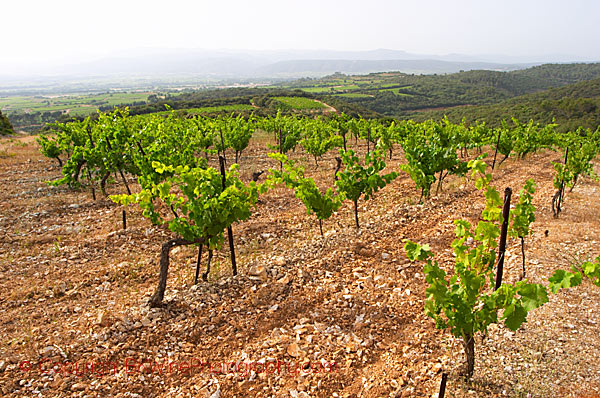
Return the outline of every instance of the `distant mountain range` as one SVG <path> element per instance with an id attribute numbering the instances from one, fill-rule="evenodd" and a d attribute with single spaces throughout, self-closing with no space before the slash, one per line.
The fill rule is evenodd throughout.
<path id="1" fill-rule="evenodd" d="M 338 72 L 346 74 L 362 74 L 391 71 L 397 71 L 412 74 L 438 74 L 455 73 L 461 71 L 480 69 L 499 71 L 509 71 L 527 68 L 538 64 L 534 63 L 526 64 L 507 64 L 480 62 L 458 61 L 449 61 L 426 59 L 414 60 L 320 60 L 298 60 L 282 61 L 256 68 L 254 72 L 255 76 L 260 77 L 272 76 L 277 77 L 320 77 Z"/>
<path id="2" fill-rule="evenodd" d="M 112 56 L 91 62 L 72 64 L 40 70 L 33 66 L 29 69 L 22 70 L 19 76 L 46 76 L 75 78 L 117 76 L 147 76 L 169 78 L 179 76 L 220 79 L 322 77 L 336 72 L 356 74 L 389 71 L 420 74 L 439 74 L 478 69 L 502 71 L 518 70 L 547 62 L 582 61 L 559 55 L 539 57 L 509 57 L 486 55 L 478 57 L 458 54 L 440 55 L 415 54 L 402 51 L 382 49 L 367 51 L 286 50 L 275 51 L 209 50 L 157 49 L 140 49 L 127 52 L 116 53 Z M 0 84 L 4 82 L 14 80 L 14 76 L 0 76 Z M 510 62 L 502 61 L 509 58 Z"/>

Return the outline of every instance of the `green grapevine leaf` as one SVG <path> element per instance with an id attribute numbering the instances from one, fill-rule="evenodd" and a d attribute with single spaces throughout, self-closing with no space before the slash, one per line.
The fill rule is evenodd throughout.
<path id="1" fill-rule="evenodd" d="M 420 245 L 407 239 L 404 248 L 407 254 L 407 257 L 412 261 L 423 261 L 427 259 L 433 255 L 430 250 L 429 245 Z"/>
<path id="2" fill-rule="evenodd" d="M 555 271 L 549 279 L 549 287 L 552 293 L 556 294 L 561 288 L 565 288 L 574 287 L 580 285 L 582 281 L 582 277 L 581 273 L 577 272 L 572 272 L 561 270 L 560 269 Z"/>
<path id="3" fill-rule="evenodd" d="M 522 304 L 527 313 L 532 310 L 548 302 L 548 296 L 546 290 L 542 285 L 536 284 L 527 283 L 519 286 L 518 293 L 521 297 Z"/>

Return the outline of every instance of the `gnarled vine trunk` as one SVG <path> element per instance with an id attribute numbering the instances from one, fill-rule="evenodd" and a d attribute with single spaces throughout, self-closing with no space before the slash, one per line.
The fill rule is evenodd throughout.
<path id="1" fill-rule="evenodd" d="M 106 183 L 108 179 L 110 176 L 110 171 L 107 171 L 103 176 L 100 182 L 100 186 L 102 194 L 106 197 L 108 197 L 108 195 L 106 191 Z"/>
<path id="2" fill-rule="evenodd" d="M 161 307 L 166 286 L 169 264 L 170 260 L 169 259 L 170 250 L 175 247 L 178 246 L 194 244 L 203 244 L 203 239 L 191 241 L 179 238 L 168 240 L 163 244 L 161 249 L 159 282 L 158 286 L 149 303 L 151 308 Z"/>
<path id="3" fill-rule="evenodd" d="M 341 169 L 342 164 L 342 160 L 340 157 L 336 157 L 335 159 L 337 163 L 336 168 L 334 174 L 334 180 L 337 181 L 338 179 L 337 174 Z"/>
<path id="4" fill-rule="evenodd" d="M 74 171 L 73 177 L 72 175 L 74 181 L 78 182 L 81 171 L 81 170 L 86 162 L 86 161 L 82 159 L 78 161 L 75 172 Z"/>
<path id="5" fill-rule="evenodd" d="M 463 338 L 463 342 L 465 351 L 466 363 L 466 377 L 471 378 L 473 374 L 474 370 L 475 357 L 474 340 L 474 335 L 466 334 Z"/>

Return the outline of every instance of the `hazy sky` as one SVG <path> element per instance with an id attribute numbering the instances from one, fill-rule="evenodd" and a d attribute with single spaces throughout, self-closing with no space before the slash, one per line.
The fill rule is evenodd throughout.
<path id="1" fill-rule="evenodd" d="M 370 0 L 310 0 L 296 1 L 274 0 L 199 0 L 193 1 L 171 0 L 94 0 L 1 0 L 0 5 L 1 18 L 0 27 L 0 74 L 28 64 L 40 66 L 89 60 L 107 55 L 112 52 L 144 47 L 221 49 L 253 49 L 257 50 L 290 49 L 366 50 L 384 48 L 420 53 L 441 55 L 450 53 L 524 55 L 565 54 L 587 59 L 600 60 L 600 1 L 594 0 Z"/>

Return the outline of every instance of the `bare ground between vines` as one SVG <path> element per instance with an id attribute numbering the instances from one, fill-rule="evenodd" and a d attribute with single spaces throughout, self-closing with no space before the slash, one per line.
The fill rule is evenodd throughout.
<path id="1" fill-rule="evenodd" d="M 128 230 L 121 231 L 121 208 L 104 199 L 93 201 L 89 192 L 50 187 L 44 182 L 60 175 L 55 162 L 42 158 L 30 136 L 0 143 L 0 283 L 4 286 L 0 301 L 0 390 L 4 396 L 40 396 L 204 397 L 219 391 L 222 397 L 432 397 L 437 393 L 442 372 L 450 372 L 447 396 L 586 397 L 600 394 L 600 335 L 598 331 L 600 290 L 589 283 L 551 297 L 550 303 L 530 313 L 527 324 L 515 334 L 502 327 L 493 327 L 486 339 L 477 339 L 475 377 L 467 384 L 457 375 L 463 360 L 460 343 L 446 332 L 436 331 L 432 321 L 423 314 L 425 283 L 421 265 L 407 262 L 402 246 L 405 238 L 429 244 L 447 270 L 454 264 L 450 247 L 456 218 L 476 220 L 484 204 L 483 196 L 464 178 L 454 178 L 444 184 L 444 191 L 419 206 L 416 187 L 404 173 L 367 203 L 360 203 L 361 231 L 354 231 L 351 205 L 347 204 L 324 225 L 325 239 L 320 237 L 318 225 L 289 190 L 278 188 L 262 197 L 251 219 L 233 227 L 241 275 L 232 279 L 226 244 L 216 255 L 210 281 L 193 287 L 196 250 L 188 246 L 173 251 L 165 308 L 151 311 L 146 304 L 157 283 L 159 246 L 171 236 L 168 231 L 153 226 L 136 210 L 128 209 Z M 527 239 L 527 276 L 533 282 L 544 282 L 553 271 L 599 254 L 600 218 L 600 185 L 585 179 L 567 196 L 563 214 L 554 220 L 551 210 L 553 161 L 560 161 L 561 155 L 547 150 L 523 160 L 509 159 L 494 174 L 493 184 L 500 190 L 509 185 L 516 191 L 532 176 L 539 186 L 533 200 L 538 209 L 532 238 Z M 196 368 L 191 375 L 179 366 L 162 373 L 148 364 L 127 373 L 126 360 L 183 364 L 195 360 L 238 364 L 238 370 L 224 374 Z M 264 142 L 270 137 L 258 137 L 241 159 L 242 177 L 249 181 L 252 172 L 278 166 L 265 156 Z M 120 371 L 80 375 L 46 372 L 48 360 L 57 364 L 122 363 Z M 323 187 L 332 184 L 335 159 L 330 152 L 317 170 L 300 149 L 291 158 L 306 162 L 307 172 Z M 519 241 L 510 241 L 505 278 L 515 281 L 521 269 Z M 244 364 L 252 364 L 254 371 L 277 360 L 281 366 L 275 371 L 244 374 Z M 403 161 L 397 148 L 388 169 L 397 170 Z M 295 372 L 295 364 L 318 370 L 308 374 Z M 121 185 L 110 186 L 110 193 L 119 193 Z"/>

